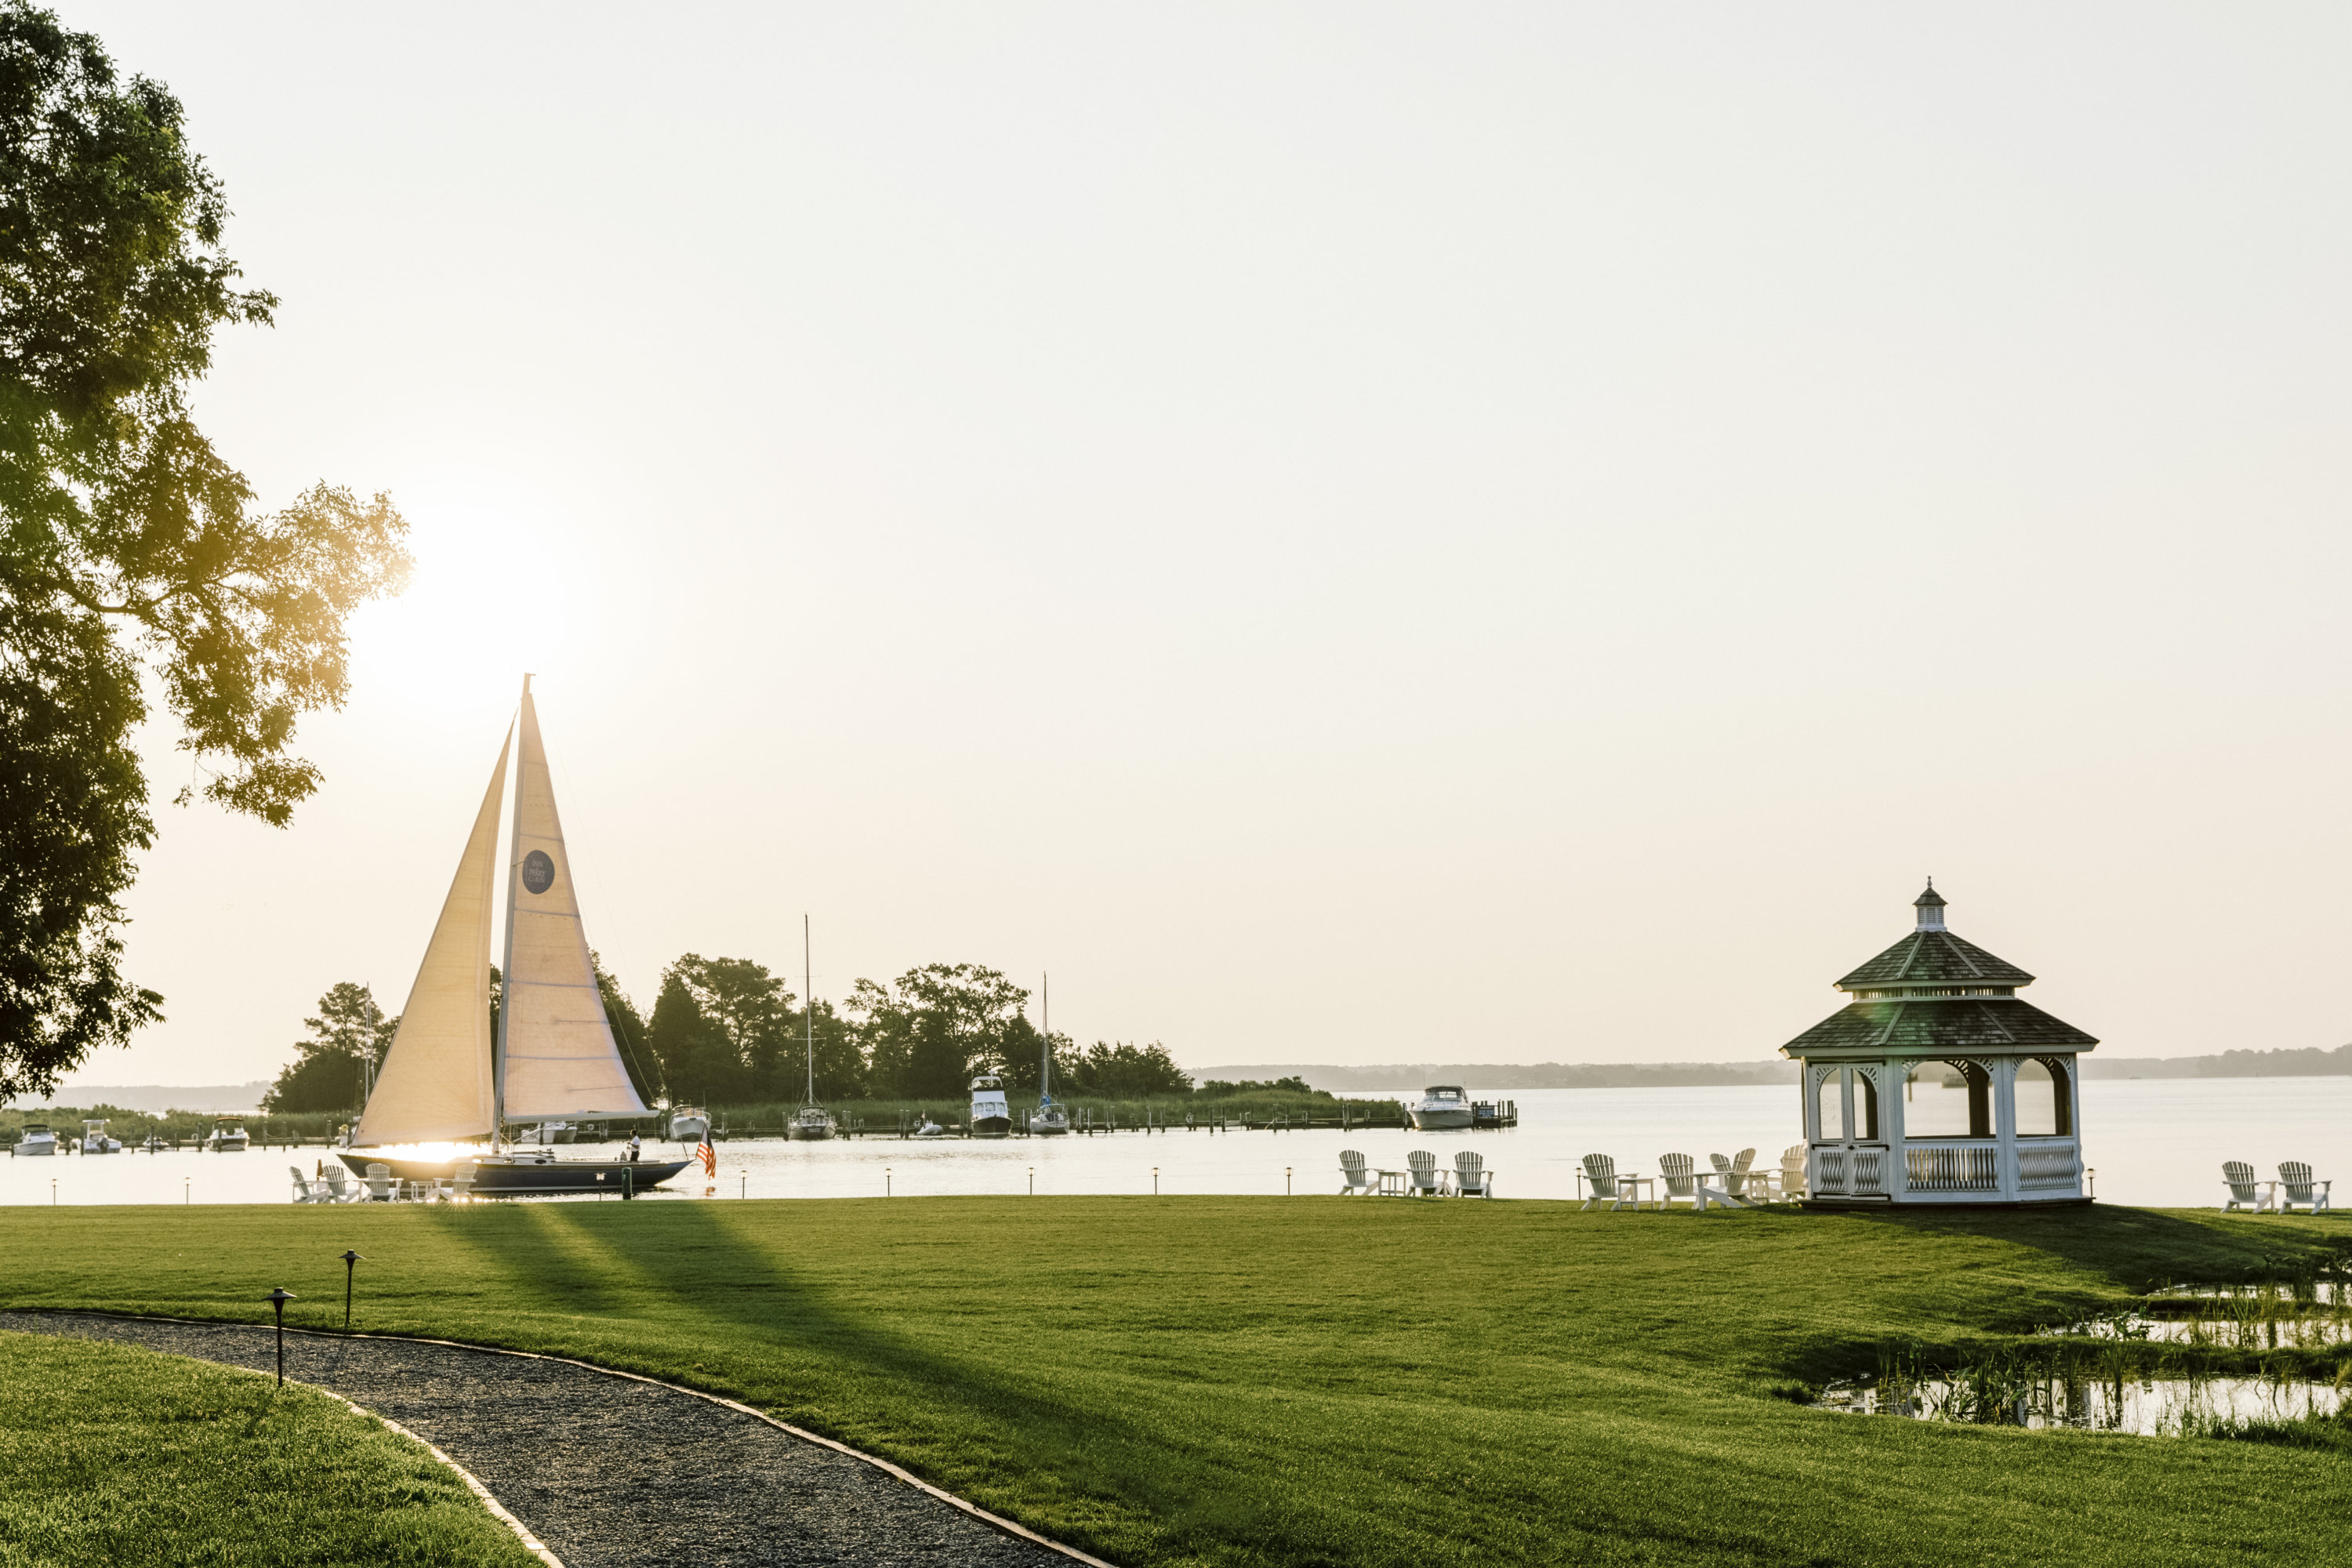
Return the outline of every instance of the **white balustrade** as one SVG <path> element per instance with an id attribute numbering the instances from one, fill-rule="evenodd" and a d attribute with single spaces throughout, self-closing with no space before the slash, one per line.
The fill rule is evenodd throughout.
<path id="1" fill-rule="evenodd" d="M 2018 1173 L 2020 1189 L 2074 1188 L 2080 1182 L 2079 1151 L 2072 1139 L 2042 1141 L 2021 1145 L 2018 1151 Z"/>

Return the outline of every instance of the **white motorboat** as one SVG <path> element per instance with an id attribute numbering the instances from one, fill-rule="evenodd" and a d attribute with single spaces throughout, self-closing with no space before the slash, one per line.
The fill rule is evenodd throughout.
<path id="1" fill-rule="evenodd" d="M 918 1127 L 908 1135 L 919 1139 L 936 1139 L 949 1136 L 947 1130 L 926 1117 Z"/>
<path id="2" fill-rule="evenodd" d="M 972 1136 L 982 1138 L 1002 1138 L 1009 1135 L 1012 1123 L 1002 1079 L 995 1075 L 984 1073 L 971 1079 L 968 1124 Z"/>
<path id="3" fill-rule="evenodd" d="M 106 1135 L 105 1130 L 108 1124 L 105 1120 L 85 1120 L 82 1124 L 85 1129 L 80 1146 L 80 1153 L 93 1154 L 120 1152 L 123 1147 L 120 1142 Z"/>
<path id="4" fill-rule="evenodd" d="M 560 1159 L 540 1148 L 513 1149 L 511 1130 L 537 1123 L 553 1142 L 609 1121 L 652 1119 L 620 1055 L 608 1013 L 591 1000 L 599 991 L 533 700 L 526 679 L 516 727 L 503 744 L 395 1032 L 341 1161 L 363 1177 L 373 1163 L 396 1181 L 439 1181 L 469 1164 L 476 1197 L 619 1192 L 624 1198 L 639 1195 L 686 1170 L 687 1160 Z M 495 1037 L 489 1023 L 493 887 L 501 861 L 507 868 L 501 997 Z M 493 1141 L 487 1154 L 401 1153 L 404 1146 L 459 1143 L 485 1138 Z M 510 754 L 517 762 L 510 838 L 502 856 L 499 831 Z"/>
<path id="5" fill-rule="evenodd" d="M 249 1147 L 249 1137 L 239 1116 L 218 1116 L 214 1119 L 214 1127 L 205 1141 L 204 1147 L 206 1152 L 244 1152 Z"/>
<path id="6" fill-rule="evenodd" d="M 58 1144 L 56 1132 L 45 1123 L 29 1122 L 23 1125 L 21 1139 L 16 1146 L 16 1152 L 17 1156 L 37 1157 L 53 1156 L 58 1153 Z"/>
<path id="7" fill-rule="evenodd" d="M 699 1107 L 682 1106 L 672 1108 L 667 1126 L 667 1134 L 670 1141 L 688 1144 L 699 1144 L 707 1139 L 711 1124 L 709 1113 Z"/>
<path id="8" fill-rule="evenodd" d="M 1433 1086 L 1426 1089 L 1423 1099 L 1412 1108 L 1410 1114 L 1414 1129 L 1423 1131 L 1469 1129 L 1474 1120 L 1473 1103 L 1460 1086 Z"/>

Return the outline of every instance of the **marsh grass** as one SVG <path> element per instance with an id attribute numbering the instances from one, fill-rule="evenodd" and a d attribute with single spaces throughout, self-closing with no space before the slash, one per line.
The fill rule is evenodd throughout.
<path id="1" fill-rule="evenodd" d="M 428 1452 L 323 1394 L 238 1371 L 115 1344 L 0 1331 L 0 1565 L 105 1564 L 112 1568 L 292 1568 L 362 1563 L 373 1568 L 439 1565 L 531 1568 L 538 1561 Z"/>

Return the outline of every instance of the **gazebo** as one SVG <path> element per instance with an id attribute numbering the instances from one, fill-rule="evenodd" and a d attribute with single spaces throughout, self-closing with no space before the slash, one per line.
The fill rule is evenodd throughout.
<path id="1" fill-rule="evenodd" d="M 1801 1063 L 1810 1202 L 1832 1205 L 1912 1204 L 2017 1205 L 2084 1202 L 2076 1055 L 2094 1048 L 2097 1040 L 2016 996 L 2035 976 L 1956 936 L 1945 925 L 1946 902 L 1930 882 L 1917 900 L 1916 931 L 1837 982 L 1850 1004 L 1780 1048 Z"/>

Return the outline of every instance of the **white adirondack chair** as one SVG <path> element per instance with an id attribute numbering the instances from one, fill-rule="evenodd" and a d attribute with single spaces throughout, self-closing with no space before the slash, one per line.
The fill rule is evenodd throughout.
<path id="1" fill-rule="evenodd" d="M 1779 1178 L 1779 1196 L 1784 1200 L 1806 1197 L 1809 1194 L 1807 1172 L 1808 1166 L 1809 1146 L 1803 1142 L 1787 1148 L 1781 1156 Z"/>
<path id="2" fill-rule="evenodd" d="M 2260 1192 L 2253 1167 L 2247 1162 L 2231 1161 L 2223 1163 L 2224 1182 L 2230 1194 L 2222 1205 L 2224 1212 L 2242 1208 L 2255 1213 L 2269 1212 L 2270 1205 L 2267 1195 Z"/>
<path id="3" fill-rule="evenodd" d="M 1751 1169 L 1757 1152 L 1752 1146 L 1741 1151 L 1734 1157 L 1728 1177 L 1723 1184 L 1726 1190 L 1735 1197 L 1745 1196 L 1748 1184 L 1753 1178 Z"/>
<path id="4" fill-rule="evenodd" d="M 1659 1156 L 1659 1174 L 1664 1189 L 1659 1205 L 1663 1209 L 1678 1202 L 1690 1205 L 1695 1208 L 1703 1206 L 1694 1157 L 1686 1153 L 1668 1153 Z"/>
<path id="5" fill-rule="evenodd" d="M 453 1201 L 460 1203 L 470 1201 L 471 1191 L 477 1176 L 478 1162 L 468 1161 L 460 1163 L 456 1167 L 451 1187 L 451 1194 Z"/>
<path id="6" fill-rule="evenodd" d="M 2281 1212 L 2292 1212 L 2298 1205 L 2314 1213 L 2330 1210 L 2330 1181 L 2315 1181 L 2311 1165 L 2299 1162 L 2282 1162 L 2277 1168 L 2281 1189 L 2275 1206 Z"/>
<path id="7" fill-rule="evenodd" d="M 332 1203 L 347 1203 L 360 1201 L 365 1197 L 364 1192 L 347 1183 L 347 1172 L 339 1161 L 326 1165 L 324 1177 L 327 1192 L 327 1201 Z"/>
<path id="8" fill-rule="evenodd" d="M 1640 1201 L 1628 1191 L 1628 1184 L 1621 1181 L 1616 1172 L 1613 1157 L 1603 1154 L 1586 1154 L 1581 1162 L 1586 1178 L 1592 1189 L 1580 1209 L 1587 1210 L 1605 1202 L 1612 1212 L 1630 1201 L 1638 1212 Z"/>
<path id="9" fill-rule="evenodd" d="M 1470 1151 L 1460 1151 L 1454 1157 L 1454 1184 L 1456 1196 L 1493 1197 L 1495 1173 L 1486 1170 L 1482 1154 Z"/>
<path id="10" fill-rule="evenodd" d="M 1412 1195 L 1442 1195 L 1441 1179 L 1434 1153 L 1426 1150 L 1414 1150 L 1408 1153 L 1409 1191 Z"/>
<path id="11" fill-rule="evenodd" d="M 392 1176 L 389 1165 L 380 1163 L 370 1163 L 367 1167 L 363 1179 L 369 1200 L 388 1202 L 396 1201 L 400 1183 Z"/>
<path id="12" fill-rule="evenodd" d="M 331 1201 L 323 1187 L 314 1187 L 310 1180 L 297 1167 L 289 1165 L 294 1192 L 294 1201 L 298 1204 L 320 1204 Z"/>
<path id="13" fill-rule="evenodd" d="M 1346 1195 L 1350 1193 L 1373 1194 L 1376 1177 L 1367 1169 L 1364 1154 L 1358 1151 L 1343 1149 L 1339 1157 L 1344 1184 L 1339 1195 Z"/>

